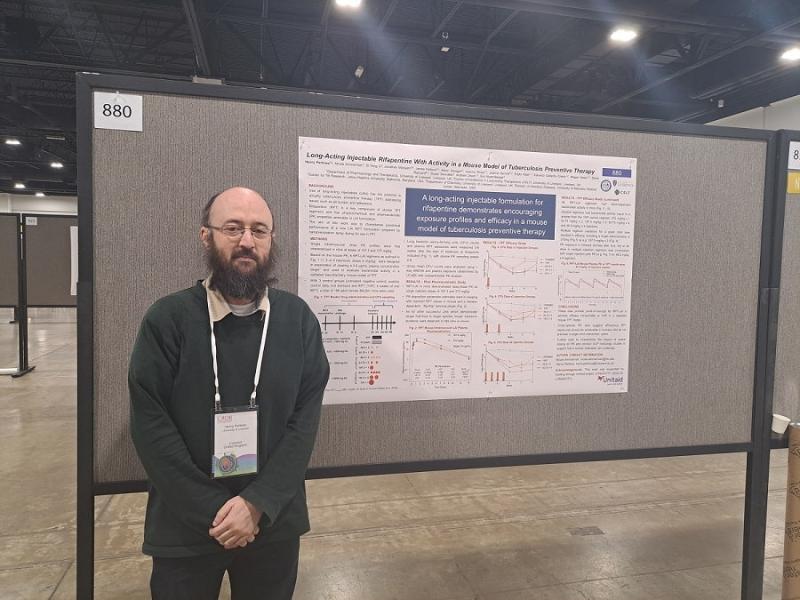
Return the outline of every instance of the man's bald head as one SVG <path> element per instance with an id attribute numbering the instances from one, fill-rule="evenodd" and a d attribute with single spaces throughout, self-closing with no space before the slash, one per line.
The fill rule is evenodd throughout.
<path id="1" fill-rule="evenodd" d="M 263 203 L 269 215 L 269 220 L 267 224 L 272 228 L 274 227 L 271 208 L 265 199 L 257 191 L 244 187 L 236 186 L 224 190 L 213 195 L 208 201 L 204 207 L 201 216 L 201 225 L 206 227 L 212 224 L 211 220 L 215 215 L 211 214 L 222 211 L 227 214 L 227 209 L 232 206 L 236 206 L 242 208 L 246 207 L 257 211 L 261 208 L 260 203 Z"/>

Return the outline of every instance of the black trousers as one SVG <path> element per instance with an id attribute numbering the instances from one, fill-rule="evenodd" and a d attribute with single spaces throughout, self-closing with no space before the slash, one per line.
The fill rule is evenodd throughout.
<path id="1" fill-rule="evenodd" d="M 153 557 L 153 568 L 150 583 L 152 600 L 217 600 L 225 571 L 229 574 L 232 600 L 290 600 L 293 596 L 297 575 L 299 552 L 299 537 L 289 540 L 266 543 L 257 547 L 248 546 L 211 555 L 181 558 Z"/>

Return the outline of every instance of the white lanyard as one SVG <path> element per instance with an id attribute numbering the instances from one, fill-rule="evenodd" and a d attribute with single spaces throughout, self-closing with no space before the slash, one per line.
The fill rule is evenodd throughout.
<path id="1" fill-rule="evenodd" d="M 215 388 L 214 405 L 215 412 L 221 411 L 221 397 L 219 389 L 217 353 L 216 343 L 210 298 L 210 291 L 207 289 L 207 300 L 210 328 L 210 332 L 212 359 L 214 375 L 214 384 Z M 255 408 L 255 403 L 258 383 L 259 383 L 267 330 L 270 313 L 270 306 L 268 301 L 263 319 L 264 320 L 257 363 L 254 378 L 254 387 L 250 397 L 250 408 Z"/>

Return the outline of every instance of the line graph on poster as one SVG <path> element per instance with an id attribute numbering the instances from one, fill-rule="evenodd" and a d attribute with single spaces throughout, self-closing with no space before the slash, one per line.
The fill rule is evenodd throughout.
<path id="1" fill-rule="evenodd" d="M 565 273 L 559 276 L 559 296 L 562 301 L 577 300 L 611 300 L 618 301 L 626 299 L 626 290 L 625 277 L 612 272 L 585 272 Z"/>
<path id="2" fill-rule="evenodd" d="M 397 323 L 394 316 L 394 306 L 390 304 L 368 304 L 364 305 L 326 305 L 317 314 L 323 333 L 361 332 L 368 331 L 375 333 L 391 333 Z"/>
<path id="3" fill-rule="evenodd" d="M 404 354 L 408 357 L 407 374 L 413 385 L 438 385 L 462 383 L 470 383 L 472 373 L 472 334 L 468 332 L 444 331 L 425 331 L 406 335 L 404 346 Z"/>
<path id="4" fill-rule="evenodd" d="M 489 334 L 512 333 L 535 333 L 536 321 L 552 321 L 555 313 L 554 303 L 537 303 L 533 296 L 524 296 L 518 297 L 503 295 L 495 296 L 486 299 L 483 313 L 484 333 Z"/>
<path id="5" fill-rule="evenodd" d="M 540 257 L 535 251 L 525 251 L 521 249 L 512 254 L 506 253 L 495 253 L 488 251 L 484 260 L 484 280 L 486 288 L 519 288 L 536 287 L 536 277 L 551 275 L 555 272 L 555 258 L 549 257 Z"/>
<path id="6" fill-rule="evenodd" d="M 530 383 L 534 382 L 535 354 L 534 350 L 529 346 L 525 349 L 517 347 L 498 345 L 485 347 L 482 358 L 483 382 L 489 384 L 496 383 L 501 384 L 507 382 L 523 382 Z"/>

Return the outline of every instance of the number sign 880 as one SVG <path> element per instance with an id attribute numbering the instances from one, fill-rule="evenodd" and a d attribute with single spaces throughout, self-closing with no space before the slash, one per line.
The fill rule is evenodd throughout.
<path id="1" fill-rule="evenodd" d="M 132 110 L 130 106 L 116 104 L 112 105 L 107 103 L 103 104 L 103 108 L 102 112 L 104 116 L 108 116 L 129 118 L 132 116 Z"/>

